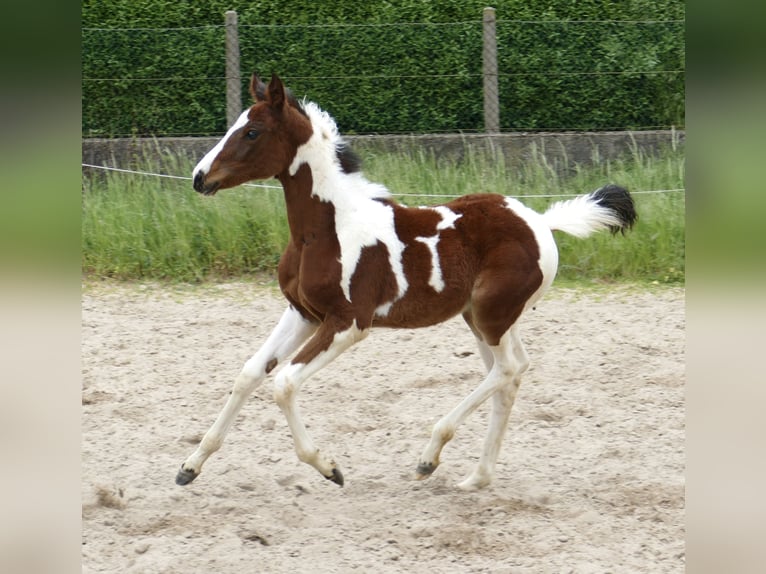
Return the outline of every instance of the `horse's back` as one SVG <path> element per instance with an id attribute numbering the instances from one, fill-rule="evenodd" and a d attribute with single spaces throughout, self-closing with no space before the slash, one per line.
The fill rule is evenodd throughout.
<path id="1" fill-rule="evenodd" d="M 391 327 L 418 327 L 436 324 L 457 314 L 466 312 L 475 304 L 496 304 L 514 301 L 521 307 L 545 284 L 549 284 L 550 265 L 542 265 L 550 257 L 541 255 L 541 250 L 550 250 L 550 231 L 541 226 L 540 215 L 497 194 L 477 194 L 462 197 L 443 205 L 417 208 L 396 207 L 395 222 L 399 236 L 405 245 L 402 257 L 403 268 L 408 282 L 406 294 L 373 320 L 375 325 Z"/>

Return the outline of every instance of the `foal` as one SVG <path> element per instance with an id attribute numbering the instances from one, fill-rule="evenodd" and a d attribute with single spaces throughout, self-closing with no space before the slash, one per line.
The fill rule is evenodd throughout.
<path id="1" fill-rule="evenodd" d="M 416 478 L 426 478 L 437 468 L 442 449 L 460 425 L 484 400 L 493 399 L 489 428 L 478 466 L 458 487 L 471 490 L 485 487 L 492 480 L 495 464 L 521 378 L 530 363 L 519 336 L 518 320 L 524 311 L 536 303 L 552 283 L 559 259 L 551 230 L 560 230 L 582 238 L 598 230 L 624 231 L 632 226 L 637 216 L 629 192 L 614 185 L 553 205 L 541 215 L 514 199 L 492 194 L 468 195 L 436 207 L 409 208 L 395 203 L 384 186 L 367 181 L 359 172 L 358 161 L 343 142 L 331 117 L 312 103 L 299 103 L 274 75 L 267 86 L 254 74 L 249 87 L 256 104 L 246 110 L 193 170 L 193 189 L 206 195 L 256 179 L 278 178 L 284 190 L 290 238 L 278 267 L 279 285 L 289 304 L 276 327 L 258 352 L 246 362 L 222 411 L 193 454 L 181 466 L 175 481 L 182 486 L 195 479 L 208 457 L 219 448 L 244 401 L 272 370 L 297 352 L 276 375 L 274 396 L 291 430 L 298 458 L 316 468 L 324 477 L 342 486 L 343 476 L 335 461 L 315 446 L 299 414 L 296 399 L 302 383 L 367 334 L 373 326 L 408 328 L 430 326 L 461 313 L 476 338 L 488 374 L 478 387 L 435 425 L 431 438 L 417 463 Z"/>

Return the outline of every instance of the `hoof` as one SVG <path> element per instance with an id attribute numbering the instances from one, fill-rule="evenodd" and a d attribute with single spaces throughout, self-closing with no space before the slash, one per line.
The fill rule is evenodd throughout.
<path id="1" fill-rule="evenodd" d="M 186 470 L 182 466 L 178 472 L 175 480 L 176 484 L 181 486 L 186 485 L 192 482 L 199 474 L 192 471 Z"/>
<path id="2" fill-rule="evenodd" d="M 416 480 L 422 480 L 430 476 L 436 469 L 437 465 L 430 463 L 419 463 L 416 470 Z"/>
<path id="3" fill-rule="evenodd" d="M 479 472 L 474 472 L 461 482 L 455 485 L 457 488 L 466 491 L 476 491 L 487 487 L 492 481 L 493 477 L 491 473 Z"/>
<path id="4" fill-rule="evenodd" d="M 325 478 L 337 484 L 343 488 L 344 482 L 344 478 L 340 470 L 336 467 L 337 468 L 333 468 L 331 476 L 325 476 Z"/>
<path id="5" fill-rule="evenodd" d="M 455 485 L 458 489 L 468 492 L 477 491 L 482 489 L 486 487 L 489 483 L 489 481 L 480 481 L 469 479 L 467 479 Z"/>

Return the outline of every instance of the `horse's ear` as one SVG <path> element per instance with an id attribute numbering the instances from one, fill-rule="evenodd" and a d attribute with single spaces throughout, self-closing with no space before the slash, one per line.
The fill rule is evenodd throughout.
<path id="1" fill-rule="evenodd" d="M 256 73 L 253 73 L 250 83 L 250 93 L 254 101 L 256 102 L 265 100 L 266 96 L 266 86 L 262 80 L 258 77 Z"/>
<path id="2" fill-rule="evenodd" d="M 281 110 L 284 106 L 286 99 L 286 95 L 284 86 L 280 78 L 276 74 L 272 74 L 272 77 L 268 86 L 268 89 L 271 107 Z"/>

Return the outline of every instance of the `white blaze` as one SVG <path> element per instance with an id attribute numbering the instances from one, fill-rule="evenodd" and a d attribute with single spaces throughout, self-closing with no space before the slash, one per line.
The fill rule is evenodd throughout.
<path id="1" fill-rule="evenodd" d="M 248 123 L 248 117 L 249 109 L 246 109 L 239 117 L 229 129 L 222 139 L 202 158 L 193 170 L 193 178 L 199 173 L 207 174 L 209 171 L 212 164 L 217 156 L 223 148 L 226 142 L 233 133 Z"/>

